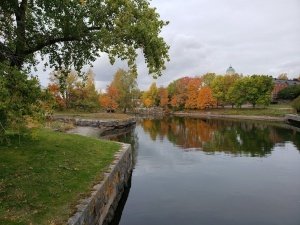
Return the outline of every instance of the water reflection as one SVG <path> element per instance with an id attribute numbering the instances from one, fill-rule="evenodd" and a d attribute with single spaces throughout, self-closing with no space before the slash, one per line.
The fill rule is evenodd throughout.
<path id="1" fill-rule="evenodd" d="M 133 144 L 135 159 L 135 168 L 132 175 L 132 186 L 126 191 L 118 208 L 114 220 L 110 225 L 142 225 L 165 224 L 180 225 L 185 224 L 194 225 L 205 224 L 224 225 L 241 224 L 246 225 L 259 224 L 270 225 L 279 224 L 294 225 L 299 224 L 300 195 L 299 191 L 300 185 L 299 175 L 300 167 L 299 143 L 300 139 L 299 132 L 294 131 L 277 124 L 270 125 L 259 122 L 240 122 L 220 120 L 208 120 L 175 118 L 154 119 L 144 118 L 139 121 L 135 130 L 130 133 L 120 135 L 116 140 Z"/>
<path id="2" fill-rule="evenodd" d="M 278 126 L 272 126 L 268 124 L 260 122 L 231 121 L 225 120 L 216 120 L 173 117 L 167 117 L 169 118 L 157 119 L 144 119 L 140 121 L 140 123 L 145 133 L 149 135 L 153 141 L 166 139 L 176 145 L 180 147 L 186 151 L 191 150 L 200 150 L 209 153 L 221 152 L 237 156 L 239 155 L 257 157 L 264 157 L 270 154 L 275 145 L 279 145 L 292 141 L 300 152 L 300 134 L 294 130 Z"/>

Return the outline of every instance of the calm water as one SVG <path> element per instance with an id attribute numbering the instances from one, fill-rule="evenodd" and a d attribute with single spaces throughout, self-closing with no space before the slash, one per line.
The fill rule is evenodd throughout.
<path id="1" fill-rule="evenodd" d="M 221 120 L 211 120 L 172 118 L 157 120 L 145 119 L 140 121 L 134 131 L 126 135 L 120 135 L 119 140 L 132 143 L 135 147 L 135 167 L 132 177 L 132 184 L 130 190 L 124 195 L 123 202 L 113 224 L 128 225 L 246 225 L 300 225 L 300 133 L 295 130 L 260 123 L 242 122 L 233 122 Z"/>

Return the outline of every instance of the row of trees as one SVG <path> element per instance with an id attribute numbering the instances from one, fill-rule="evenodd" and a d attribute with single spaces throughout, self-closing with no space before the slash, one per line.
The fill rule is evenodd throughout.
<path id="1" fill-rule="evenodd" d="M 151 84 L 148 90 L 143 93 L 141 98 L 144 106 L 149 107 L 153 106 L 170 107 L 176 110 L 187 109 L 203 109 L 211 107 L 229 105 L 239 107 L 246 103 L 250 103 L 254 107 L 259 104 L 265 106 L 271 103 L 271 94 L 273 87 L 273 82 L 271 76 L 262 75 L 242 76 L 237 74 L 221 76 L 213 73 L 209 73 L 199 77 L 184 77 L 172 82 L 165 88 L 163 87 L 157 88 L 155 83 Z"/>
<path id="2" fill-rule="evenodd" d="M 78 75 L 75 71 L 68 73 L 61 71 L 56 71 L 51 74 L 51 83 L 49 86 L 49 90 L 55 98 L 58 109 L 70 109 L 90 111 L 98 110 L 100 106 L 110 112 L 117 110 L 125 112 L 139 106 L 148 107 L 146 108 L 158 106 L 166 109 L 178 110 L 189 109 L 204 109 L 214 107 L 229 105 L 233 107 L 242 107 L 243 104 L 252 104 L 253 108 L 259 105 L 267 106 L 271 101 L 271 93 L 273 89 L 273 81 L 272 77 L 265 75 L 260 75 L 244 76 L 237 74 L 217 75 L 213 73 L 208 73 L 201 76 L 193 77 L 183 77 L 172 82 L 166 87 L 157 87 L 156 82 L 152 83 L 146 92 L 138 89 L 135 73 L 121 69 L 116 72 L 111 82 L 104 91 L 97 92 L 95 86 L 93 71 L 90 69 L 83 77 Z M 283 90 L 282 96 L 287 91 L 286 95 L 292 95 L 295 99 L 299 94 L 298 85 Z"/>

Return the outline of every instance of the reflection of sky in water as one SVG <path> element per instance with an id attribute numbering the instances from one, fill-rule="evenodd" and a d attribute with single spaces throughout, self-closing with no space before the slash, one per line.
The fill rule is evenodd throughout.
<path id="1" fill-rule="evenodd" d="M 154 140 L 142 125 L 138 125 L 136 131 L 138 138 L 138 154 L 137 163 L 133 172 L 132 185 L 119 225 L 151 225 L 155 224 L 190 225 L 230 225 L 234 224 L 251 225 L 255 224 L 270 225 L 298 225 L 300 220 L 300 181 L 299 177 L 300 167 L 300 154 L 292 138 L 291 132 L 285 129 L 280 131 L 276 128 L 271 132 L 273 136 L 272 147 L 268 154 L 261 157 L 249 157 L 245 154 L 233 154 L 227 151 L 203 152 L 199 148 L 185 149 L 176 144 L 176 140 L 165 135 L 158 135 Z M 236 140 L 244 138 L 235 136 Z M 253 144 L 252 148 L 257 147 Z"/>

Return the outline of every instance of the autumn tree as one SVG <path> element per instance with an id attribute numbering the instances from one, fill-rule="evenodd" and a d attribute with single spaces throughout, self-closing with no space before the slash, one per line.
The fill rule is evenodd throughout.
<path id="1" fill-rule="evenodd" d="M 190 109 L 195 109 L 199 106 L 197 104 L 198 94 L 201 87 L 201 82 L 203 81 L 199 78 L 195 77 L 190 79 L 187 85 L 187 98 L 185 104 L 185 108 Z"/>
<path id="2" fill-rule="evenodd" d="M 143 103 L 146 107 L 157 106 L 158 106 L 159 103 L 158 90 L 155 82 L 153 82 L 150 86 L 148 90 L 144 91 L 141 98 Z"/>
<path id="3" fill-rule="evenodd" d="M 118 108 L 118 104 L 116 100 L 117 99 L 119 94 L 117 89 L 112 85 L 108 85 L 106 89 L 106 93 L 100 94 L 99 98 L 99 102 L 102 107 L 108 112 L 113 112 Z"/>
<path id="4" fill-rule="evenodd" d="M 183 77 L 183 78 L 178 79 L 170 83 L 167 88 L 169 93 L 169 96 L 171 100 L 170 102 L 172 107 L 175 109 L 180 109 L 180 110 L 184 109 L 185 104 L 188 97 L 187 90 L 188 84 L 191 78 L 187 77 Z"/>
<path id="5" fill-rule="evenodd" d="M 200 109 L 204 109 L 215 106 L 216 105 L 216 101 L 213 96 L 212 93 L 212 91 L 210 87 L 206 86 L 201 88 L 198 94 L 196 104 L 197 102 L 197 107 Z"/>
<path id="6" fill-rule="evenodd" d="M 49 91 L 54 95 L 57 102 L 57 106 L 60 108 L 80 110 L 85 111 L 93 111 L 97 109 L 99 105 L 98 102 L 98 93 L 96 90 L 94 80 L 95 75 L 91 69 L 90 69 L 84 74 L 83 78 L 78 76 L 78 73 L 74 70 L 70 72 L 62 71 L 55 71 L 51 73 L 50 78 L 50 83 L 48 87 Z"/>
<path id="7" fill-rule="evenodd" d="M 159 105 L 159 106 L 163 108 L 167 108 L 167 107 L 169 103 L 168 92 L 167 88 L 161 87 L 158 89 Z"/>

